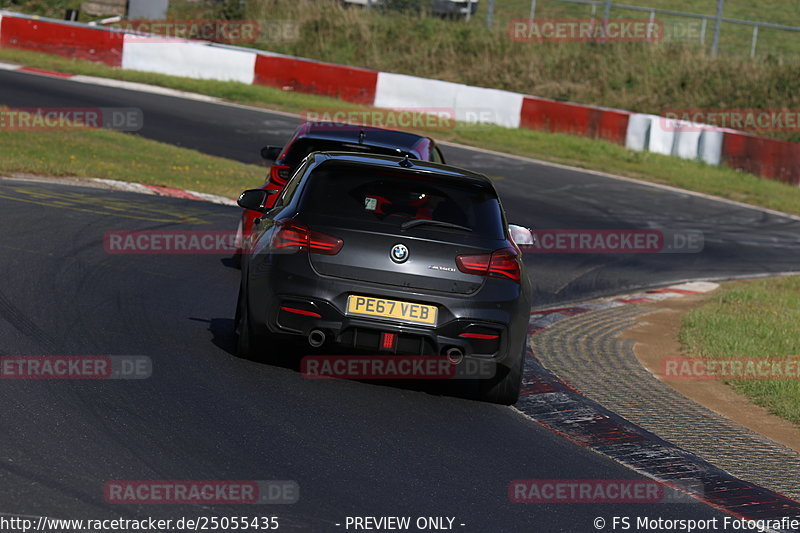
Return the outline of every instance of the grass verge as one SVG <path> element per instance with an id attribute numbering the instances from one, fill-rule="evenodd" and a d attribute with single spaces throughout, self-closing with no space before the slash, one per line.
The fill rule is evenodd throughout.
<path id="1" fill-rule="evenodd" d="M 680 339 L 690 356 L 713 358 L 789 358 L 796 361 L 800 353 L 800 276 L 785 277 L 725 283 L 722 291 L 700 307 L 687 314 L 683 319 Z M 756 403 L 765 407 L 775 414 L 800 426 L 800 380 L 735 380 L 728 383 L 737 391 L 749 397 Z"/>
<path id="2" fill-rule="evenodd" d="M 652 182 L 670 185 L 800 215 L 800 188 L 723 167 L 714 167 L 695 162 L 644 152 L 636 152 L 615 144 L 574 136 L 519 129 L 515 130 L 492 126 L 459 124 L 453 130 L 444 132 L 419 132 L 435 138 L 527 157 L 622 175 Z M 158 74 L 123 70 L 99 64 L 15 49 L 0 49 L 0 60 L 58 71 L 146 83 L 219 97 L 229 101 L 271 109 L 299 113 L 311 109 L 342 109 L 359 107 L 332 98 L 288 92 L 273 88 L 238 83 L 188 79 Z M 192 178 L 193 186 L 199 191 L 214 192 L 205 188 L 204 181 Z M 57 169 L 58 161 L 51 168 L 65 172 L 67 167 Z M 218 183 L 209 183 L 208 187 L 217 187 Z M 3 145 L 0 154 L 9 150 Z M 19 166 L 24 162 L 17 158 Z"/>
<path id="3" fill-rule="evenodd" d="M 60 177 L 68 176 L 104 178 L 206 192 L 232 198 L 238 196 L 244 188 L 256 185 L 263 181 L 266 171 L 262 168 L 212 156 L 135 136 L 107 130 L 83 131 L 0 131 L 0 175 L 18 172 Z"/>

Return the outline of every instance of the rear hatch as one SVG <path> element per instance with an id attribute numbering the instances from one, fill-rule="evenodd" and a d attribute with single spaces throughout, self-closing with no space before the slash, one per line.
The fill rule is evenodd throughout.
<path id="1" fill-rule="evenodd" d="M 470 294 L 478 290 L 485 281 L 484 277 L 462 272 L 456 266 L 456 256 L 490 253 L 507 245 L 500 206 L 492 186 L 471 180 L 416 174 L 403 170 L 322 164 L 311 177 L 305 189 L 298 218 L 314 230 L 341 239 L 344 245 L 336 255 L 309 254 L 309 258 L 316 271 L 323 275 L 396 287 L 460 294 Z"/>

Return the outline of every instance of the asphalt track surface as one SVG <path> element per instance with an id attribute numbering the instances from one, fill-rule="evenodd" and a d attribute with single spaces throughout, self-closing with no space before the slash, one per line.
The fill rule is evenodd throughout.
<path id="1" fill-rule="evenodd" d="M 239 274 L 224 257 L 212 255 L 116 255 L 104 251 L 103 234 L 112 230 L 227 230 L 236 227 L 236 208 L 114 191 L 0 180 L 0 355 L 147 355 L 153 360 L 153 376 L 147 380 L 79 381 L 0 381 L 0 513 L 67 518 L 233 516 L 279 516 L 284 531 L 343 531 L 345 516 L 455 516 L 456 530 L 470 532 L 594 531 L 594 517 L 712 518 L 723 514 L 702 504 L 514 504 L 507 499 L 507 485 L 513 479 L 638 479 L 640 475 L 543 429 L 514 410 L 407 387 L 339 381 L 306 380 L 291 369 L 243 361 L 233 357 L 233 316 Z M 664 228 L 703 231 L 706 248 L 694 254 L 578 255 L 528 255 L 526 260 L 539 307 L 693 278 L 716 278 L 798 269 L 800 222 L 698 197 L 460 148 L 444 147 L 448 162 L 493 175 L 511 222 L 543 228 Z M 283 143 L 299 121 L 282 115 L 95 86 L 25 74 L 0 71 L 0 106 L 140 107 L 145 115 L 142 136 L 250 163 L 257 163 L 260 146 Z M 104 502 L 102 488 L 108 480 L 297 480 L 302 491 L 299 503 L 283 506 L 112 505 Z"/>

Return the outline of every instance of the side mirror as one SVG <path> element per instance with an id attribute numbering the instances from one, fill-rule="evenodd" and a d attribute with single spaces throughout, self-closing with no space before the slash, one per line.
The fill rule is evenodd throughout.
<path id="1" fill-rule="evenodd" d="M 267 146 L 262 148 L 260 153 L 263 159 L 273 161 L 277 159 L 281 152 L 283 148 L 276 146 Z"/>
<path id="2" fill-rule="evenodd" d="M 269 208 L 264 207 L 267 197 L 278 192 L 274 190 L 255 189 L 251 189 L 243 192 L 236 203 L 243 208 L 258 211 L 263 213 L 267 212 Z"/>
<path id="3" fill-rule="evenodd" d="M 534 235 L 531 229 L 521 226 L 513 224 L 509 224 L 508 228 L 511 238 L 518 247 L 528 247 L 535 246 L 536 240 Z"/>

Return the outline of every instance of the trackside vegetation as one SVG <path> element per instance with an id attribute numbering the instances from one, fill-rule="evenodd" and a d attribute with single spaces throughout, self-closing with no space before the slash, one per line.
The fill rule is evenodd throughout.
<path id="1" fill-rule="evenodd" d="M 674 186 L 790 213 L 800 214 L 800 188 L 723 167 L 716 167 L 646 152 L 636 152 L 615 144 L 574 136 L 519 129 L 513 130 L 494 126 L 457 123 L 453 129 L 444 131 L 416 131 L 443 141 L 449 141 L 496 151 L 620 175 L 642 180 Z M 0 60 L 56 71 L 96 76 L 156 85 L 218 97 L 233 102 L 270 109 L 299 113 L 315 109 L 369 109 L 329 98 L 240 83 L 199 80 L 118 69 L 99 64 L 38 53 L 11 49 L 0 49 Z M 60 160 L 55 157 L 50 168 L 59 175 L 79 175 L 58 167 Z M 204 191 L 204 181 L 195 176 L 192 180 L 194 190 Z M 9 152 L 7 145 L 0 145 L 0 155 Z M 18 170 L 22 171 L 23 158 L 16 158 Z M 220 188 L 220 183 L 208 183 L 210 188 Z M 120 137 L 118 142 L 123 143 L 126 137 Z M 20 132 L 6 132 L 13 136 Z M 90 173 L 91 167 L 83 170 Z"/>
<path id="2" fill-rule="evenodd" d="M 49 131 L 33 130 L 0 130 L 0 176 L 20 173 L 59 177 L 91 177 L 136 182 L 153 185 L 193 190 L 235 198 L 245 188 L 263 183 L 266 173 L 264 168 L 216 157 L 131 135 L 105 130 L 84 131 L 56 130 Z"/>
<path id="3" fill-rule="evenodd" d="M 680 340 L 687 354 L 705 358 L 782 359 L 795 362 L 786 364 L 784 368 L 797 368 L 800 361 L 800 276 L 784 277 L 726 283 L 721 291 L 699 307 L 688 313 L 683 319 Z M 795 374 L 795 378 L 777 379 L 752 379 L 732 380 L 728 382 L 733 388 L 774 413 L 800 426 L 800 381 Z"/>
<path id="4" fill-rule="evenodd" d="M 485 23 L 488 0 L 481 0 L 479 11 L 471 21 L 450 20 L 428 14 L 414 7 L 428 0 L 388 0 L 393 9 L 346 8 L 340 0 L 278 0 L 220 1 L 172 0 L 168 17 L 184 20 L 211 19 L 253 20 L 266 23 L 255 42 L 235 43 L 288 54 L 380 70 L 501 89 L 550 98 L 657 114 L 670 110 L 767 109 L 800 110 L 800 39 L 796 33 L 760 31 L 762 52 L 753 59 L 749 58 L 750 27 L 732 25 L 723 27 L 721 50 L 735 51 L 712 58 L 708 51 L 712 31 L 708 28 L 704 46 L 699 44 L 698 19 L 664 19 L 667 29 L 688 25 L 685 32 L 671 31 L 672 37 L 656 42 L 523 42 L 513 39 L 508 22 L 529 17 L 530 0 L 496 0 L 495 22 L 490 30 Z M 795 1 L 769 0 L 755 4 L 746 0 L 726 0 L 725 16 L 800 26 L 800 9 Z M 554 0 L 538 0 L 536 16 L 541 19 L 586 19 L 592 15 L 589 6 Z M 80 8 L 80 0 L 0 0 L 18 11 L 63 18 L 65 7 Z M 716 2 L 709 0 L 633 0 L 623 3 L 713 15 Z M 785 131 L 765 131 L 760 134 L 800 142 L 799 128 L 777 128 Z M 647 13 L 615 10 L 613 17 L 647 17 Z"/>

